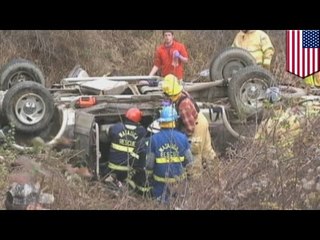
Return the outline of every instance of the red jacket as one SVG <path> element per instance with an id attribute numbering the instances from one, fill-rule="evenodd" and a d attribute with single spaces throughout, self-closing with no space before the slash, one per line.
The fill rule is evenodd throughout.
<path id="1" fill-rule="evenodd" d="M 186 48 L 183 44 L 176 41 L 174 41 L 172 45 L 168 47 L 167 47 L 163 44 L 158 47 L 155 54 L 154 65 L 161 69 L 161 76 L 165 76 L 169 74 L 173 74 L 174 75 L 179 79 L 183 79 L 184 73 L 183 64 L 179 58 L 178 62 L 178 66 L 174 67 L 173 62 L 173 53 L 176 49 L 183 56 L 188 58 L 188 54 Z"/>

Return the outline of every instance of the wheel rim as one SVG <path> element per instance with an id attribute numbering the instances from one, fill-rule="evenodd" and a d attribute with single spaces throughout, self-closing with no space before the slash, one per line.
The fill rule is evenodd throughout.
<path id="1" fill-rule="evenodd" d="M 263 105 L 263 101 L 265 98 L 265 93 L 268 87 L 268 84 L 264 81 L 260 79 L 254 78 L 250 79 L 243 84 L 240 89 L 240 99 L 243 104 L 247 107 L 253 108 L 256 109 L 261 108 Z"/>
<path id="2" fill-rule="evenodd" d="M 46 107 L 44 102 L 42 98 L 38 95 L 31 93 L 30 93 L 23 95 L 17 102 L 17 103 L 15 107 L 15 113 L 17 117 L 23 124 L 30 125 L 36 124 L 42 120 L 44 116 L 46 111 Z"/>
<path id="3" fill-rule="evenodd" d="M 10 88 L 14 85 L 20 82 L 29 81 L 35 81 L 33 76 L 28 73 L 29 72 L 23 71 L 18 71 L 12 76 L 11 76 L 8 82 L 9 89 Z"/>
<path id="4" fill-rule="evenodd" d="M 238 59 L 234 59 L 225 64 L 225 66 L 223 68 L 222 73 L 223 79 L 233 78 L 232 77 L 233 75 L 241 69 L 242 69 L 247 66 L 246 63 Z"/>

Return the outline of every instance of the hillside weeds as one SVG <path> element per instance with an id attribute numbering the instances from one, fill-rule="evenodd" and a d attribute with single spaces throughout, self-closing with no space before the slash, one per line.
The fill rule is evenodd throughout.
<path id="1" fill-rule="evenodd" d="M 125 191 L 118 193 L 110 192 L 104 183 L 96 181 L 68 172 L 66 167 L 76 154 L 73 150 L 68 149 L 58 152 L 48 149 L 42 149 L 36 154 L 29 153 L 29 161 L 40 163 L 39 168 L 44 170 L 33 174 L 39 174 L 43 188 L 54 195 L 56 200 L 50 209 L 199 209 L 320 209 L 320 164 L 319 149 L 320 135 L 319 120 L 315 119 L 303 126 L 302 134 L 296 139 L 293 157 L 285 158 L 281 153 L 282 149 L 276 149 L 267 142 L 248 140 L 235 143 L 220 160 L 219 168 L 213 173 L 205 172 L 201 180 L 191 181 L 182 186 L 181 193 L 182 198 L 176 199 L 168 206 L 161 205 L 150 199 L 145 199 Z M 43 70 L 47 87 L 62 80 L 76 64 L 80 64 L 92 76 L 100 76 L 108 73 L 114 75 L 147 75 L 152 67 L 155 48 L 162 40 L 162 31 L 156 30 L 34 30 L 14 31 L 2 30 L 0 34 L 0 67 L 13 58 L 24 58 L 34 62 Z M 176 38 L 187 46 L 191 58 L 186 67 L 186 81 L 193 80 L 201 70 L 208 68 L 212 58 L 231 44 L 238 30 L 180 30 L 175 32 Z M 301 80 L 285 71 L 285 31 L 275 30 L 267 30 L 275 47 L 276 51 L 271 70 L 279 83 L 301 86 Z M 1 205 L 3 202 L 5 193 L 9 185 L 10 174 L 30 172 L 24 168 L 16 168 L 14 163 L 20 154 L 2 145 L 0 149 L 0 177 Z M 43 178 L 43 171 L 48 175 Z"/>

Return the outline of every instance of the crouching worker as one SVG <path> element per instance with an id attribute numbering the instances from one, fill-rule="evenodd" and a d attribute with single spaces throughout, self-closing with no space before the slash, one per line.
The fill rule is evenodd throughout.
<path id="1" fill-rule="evenodd" d="M 266 92 L 266 99 L 269 106 L 268 117 L 263 120 L 260 125 L 255 135 L 255 139 L 263 143 L 264 146 L 271 146 L 272 152 L 275 154 L 274 159 L 280 160 L 293 158 L 294 154 L 294 145 L 296 137 L 300 136 L 301 130 L 301 116 L 303 116 L 302 112 L 297 110 L 299 108 L 284 108 L 284 105 L 280 102 L 281 98 L 281 93 L 279 88 L 275 87 L 269 87 Z"/>
<path id="2" fill-rule="evenodd" d="M 159 123 L 160 121 L 160 132 L 157 133 L 151 136 L 148 148 L 147 159 L 147 170 L 153 170 L 152 193 L 153 196 L 162 203 L 169 203 L 171 193 L 169 188 L 171 184 L 175 185 L 180 183 L 186 176 L 185 171 L 185 167 L 193 162 L 193 158 L 191 152 L 188 140 L 185 134 L 182 133 L 175 129 L 175 122 L 178 118 L 178 115 L 175 109 L 171 105 L 163 107 L 163 108 L 160 114 Z"/>
<path id="3" fill-rule="evenodd" d="M 145 169 L 146 161 L 145 159 L 146 155 L 146 147 L 145 142 L 146 130 L 140 123 L 142 116 L 142 112 L 137 108 L 130 108 L 126 113 L 124 122 L 120 122 L 110 127 L 108 134 L 108 138 L 110 142 L 110 148 L 108 158 L 108 167 L 110 170 L 111 175 L 115 175 L 117 184 L 120 188 L 124 182 L 128 182 L 129 186 L 136 190 L 140 193 L 147 194 L 150 189 L 147 185 L 147 181 Z"/>
<path id="4" fill-rule="evenodd" d="M 189 93 L 183 90 L 183 87 L 179 83 L 177 78 L 169 73 L 164 79 L 162 86 L 163 93 L 170 98 L 170 99 L 175 105 L 176 110 L 179 114 L 178 129 L 186 133 L 191 143 L 191 150 L 194 157 L 194 163 L 190 169 L 187 170 L 191 178 L 196 179 L 201 176 L 205 168 L 209 169 L 213 174 L 218 175 L 218 169 L 219 161 L 217 155 L 212 146 L 211 142 L 211 138 L 209 130 L 209 124 L 206 118 L 200 110 L 196 103 Z"/>

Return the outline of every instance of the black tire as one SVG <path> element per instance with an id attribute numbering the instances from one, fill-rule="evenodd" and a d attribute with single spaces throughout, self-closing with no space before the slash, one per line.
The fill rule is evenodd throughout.
<path id="1" fill-rule="evenodd" d="M 54 112 L 54 102 L 52 96 L 48 90 L 40 84 L 35 82 L 31 82 L 27 81 L 16 84 L 6 92 L 3 101 L 3 115 L 7 120 L 10 123 L 14 125 L 16 130 L 21 132 L 28 133 L 36 133 L 42 130 L 48 126 L 53 116 Z"/>
<path id="2" fill-rule="evenodd" d="M 13 197 L 10 192 L 8 192 L 6 193 L 5 206 L 6 210 L 26 210 L 27 208 L 27 204 L 18 205 L 14 204 L 13 203 Z"/>
<path id="3" fill-rule="evenodd" d="M 268 71 L 258 66 L 250 66 L 241 70 L 235 75 L 233 77 L 229 83 L 228 88 L 228 95 L 229 101 L 231 105 L 236 111 L 238 115 L 239 119 L 243 120 L 253 115 L 258 113 L 263 107 L 263 100 L 265 99 L 265 95 L 266 89 L 273 85 L 275 82 L 273 75 Z"/>
<path id="4" fill-rule="evenodd" d="M 27 60 L 23 59 L 14 59 L 2 67 L 0 75 L 0 82 L 1 90 L 6 90 L 10 88 L 19 82 L 27 81 L 31 81 L 36 82 L 42 85 L 45 85 L 45 80 L 42 71 L 33 63 Z"/>
<path id="5" fill-rule="evenodd" d="M 226 49 L 216 57 L 211 60 L 209 71 L 210 79 L 211 81 L 222 80 L 222 79 L 226 80 L 231 77 L 237 72 L 241 69 L 252 65 L 256 65 L 256 62 L 252 55 L 247 51 L 240 48 L 230 47 Z"/>

